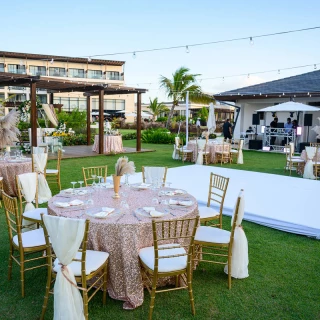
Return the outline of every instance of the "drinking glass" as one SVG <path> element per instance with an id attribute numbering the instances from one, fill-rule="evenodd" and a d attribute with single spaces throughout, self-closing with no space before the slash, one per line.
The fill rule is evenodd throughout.
<path id="1" fill-rule="evenodd" d="M 102 176 L 97 176 L 98 180 L 98 186 L 101 187 L 101 180 Z"/>
<path id="2" fill-rule="evenodd" d="M 82 187 L 82 183 L 83 185 L 84 181 L 78 181 L 78 182 L 80 185 L 80 190 Z"/>
<path id="3" fill-rule="evenodd" d="M 157 204 L 158 206 L 159 202 L 158 198 L 153 198 L 152 201 L 152 205 L 156 206 Z"/>
<path id="4" fill-rule="evenodd" d="M 164 205 L 168 205 L 169 203 L 166 199 L 162 199 L 164 200 L 161 200 L 161 204 Z"/>
<path id="5" fill-rule="evenodd" d="M 170 182 L 165 183 L 167 184 L 167 185 L 169 189 L 172 183 Z"/>
<path id="6" fill-rule="evenodd" d="M 93 175 L 90 176 L 94 179 L 92 183 L 92 187 L 96 187 L 96 181 L 95 180 L 97 176 L 93 174 Z"/>
<path id="7" fill-rule="evenodd" d="M 121 210 L 123 214 L 127 214 L 129 210 L 129 205 L 126 200 L 122 200 L 120 204 Z"/>
<path id="8" fill-rule="evenodd" d="M 75 182 L 71 182 L 71 183 L 73 187 L 73 192 L 71 193 L 75 194 L 75 185 L 78 183 L 74 181 Z"/>

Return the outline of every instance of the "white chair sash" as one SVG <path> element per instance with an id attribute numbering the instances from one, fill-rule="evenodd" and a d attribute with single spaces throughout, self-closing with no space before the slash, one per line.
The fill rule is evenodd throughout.
<path id="1" fill-rule="evenodd" d="M 165 171 L 165 167 L 145 167 L 144 170 L 145 177 L 146 183 L 155 183 L 156 180 L 159 183 L 157 184 L 162 184 L 163 182 L 164 175 Z"/>
<path id="2" fill-rule="evenodd" d="M 207 141 L 203 139 L 199 139 L 197 142 L 198 150 L 198 154 L 196 164 L 199 165 L 203 165 L 203 154 L 205 150 L 204 150 L 206 146 Z"/>
<path id="3" fill-rule="evenodd" d="M 238 216 L 234 233 L 234 240 L 232 250 L 232 266 L 231 277 L 240 279 L 245 278 L 249 276 L 248 271 L 249 258 L 248 257 L 248 244 L 246 236 L 243 229 L 241 225 L 244 214 L 244 208 L 245 204 L 244 197 L 244 193 L 242 190 L 239 195 L 240 201 L 239 207 Z M 231 222 L 232 227 L 236 207 L 235 206 Z M 226 264 L 224 271 L 228 274 L 228 267 Z"/>
<path id="4" fill-rule="evenodd" d="M 36 154 L 45 153 L 45 148 L 43 147 L 32 147 L 32 154 Z"/>
<path id="5" fill-rule="evenodd" d="M 44 203 L 48 201 L 52 196 L 52 194 L 44 175 L 44 171 L 46 166 L 48 153 L 40 153 L 38 154 L 33 154 L 34 167 L 36 172 L 38 173 L 38 203 Z"/>
<path id="6" fill-rule="evenodd" d="M 242 151 L 244 140 L 241 139 L 239 142 L 239 147 L 238 151 L 237 164 L 243 164 L 243 153 Z"/>
<path id="7" fill-rule="evenodd" d="M 175 141 L 174 148 L 172 156 L 172 158 L 176 160 L 179 159 L 179 155 L 177 151 L 177 150 L 179 147 L 179 137 L 175 137 Z"/>
<path id="8" fill-rule="evenodd" d="M 36 171 L 31 173 L 26 173 L 18 175 L 18 181 L 20 184 L 22 191 L 24 197 L 26 201 L 27 202 L 25 207 L 24 212 L 29 211 L 35 209 L 35 208 L 32 202 L 35 200 L 37 183 L 37 175 Z"/>
<path id="9" fill-rule="evenodd" d="M 316 147 L 307 147 L 305 148 L 307 157 L 307 161 L 305 165 L 304 171 L 303 178 L 310 179 L 315 179 L 315 177 L 313 173 L 313 165 L 312 161 L 316 154 Z"/>
<path id="10" fill-rule="evenodd" d="M 58 270 L 54 288 L 54 320 L 68 319 L 69 320 L 80 320 L 85 319 L 83 312 L 83 304 L 81 295 L 77 286 L 73 272 L 68 266 L 76 256 L 84 235 L 85 227 L 85 219 L 70 219 L 46 215 L 42 217 L 49 234 L 53 249 L 61 264 L 61 268 Z M 70 284 L 69 279 L 74 285 Z"/>

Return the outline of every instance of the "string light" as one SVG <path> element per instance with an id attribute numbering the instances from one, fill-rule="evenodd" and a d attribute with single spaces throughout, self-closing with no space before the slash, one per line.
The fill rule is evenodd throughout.
<path id="1" fill-rule="evenodd" d="M 279 68 L 278 73 L 280 76 L 280 70 Z"/>
<path id="2" fill-rule="evenodd" d="M 316 70 L 317 69 L 317 65 L 315 63 L 314 65 L 314 69 Z"/>
<path id="3" fill-rule="evenodd" d="M 54 59 L 52 58 L 50 62 L 52 65 L 54 63 Z"/>
<path id="4" fill-rule="evenodd" d="M 91 62 L 92 61 L 91 57 L 88 57 L 88 62 Z"/>
<path id="5" fill-rule="evenodd" d="M 133 52 L 132 57 L 134 60 L 136 57 L 136 52 Z"/>
<path id="6" fill-rule="evenodd" d="M 252 37 L 250 37 L 250 44 L 251 46 L 254 45 L 254 41 Z"/>
<path id="7" fill-rule="evenodd" d="M 315 27 L 311 27 L 307 28 L 284 31 L 283 31 L 272 33 L 263 34 L 259 35 L 242 37 L 238 38 L 234 38 L 222 40 L 213 41 L 200 43 L 190 44 L 189 43 L 188 48 L 198 46 L 210 45 L 215 44 L 230 42 L 241 41 L 246 40 L 246 42 L 249 38 L 251 45 L 251 40 L 253 43 L 253 38 L 259 38 L 268 37 L 287 34 L 292 33 L 307 31 L 315 30 L 316 29 L 320 29 L 320 25 Z M 176 45 L 178 46 L 164 47 L 156 48 L 139 50 L 135 50 L 134 53 L 158 51 L 169 50 L 177 49 L 182 48 L 186 48 L 186 46 L 184 45 Z M 90 55 L 91 57 L 95 57 L 108 56 L 115 55 L 132 54 L 132 51 L 127 51 L 127 52 L 105 53 L 104 54 Z"/>
<path id="8" fill-rule="evenodd" d="M 186 47 L 186 51 L 185 49 L 186 53 L 188 53 L 190 52 L 188 45 Z"/>

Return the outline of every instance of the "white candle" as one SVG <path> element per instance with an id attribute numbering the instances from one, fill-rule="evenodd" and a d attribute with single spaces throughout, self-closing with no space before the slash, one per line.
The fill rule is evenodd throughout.
<path id="1" fill-rule="evenodd" d="M 6 146 L 6 151 L 9 152 L 11 151 L 11 147 L 10 146 Z"/>

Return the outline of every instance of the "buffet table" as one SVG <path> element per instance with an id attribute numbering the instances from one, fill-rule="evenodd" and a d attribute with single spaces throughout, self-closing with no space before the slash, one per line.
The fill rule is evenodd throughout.
<path id="1" fill-rule="evenodd" d="M 13 196 L 17 196 L 16 181 L 15 176 L 21 174 L 31 172 L 32 172 L 32 162 L 30 158 L 24 158 L 22 159 L 16 159 L 4 160 L 0 161 L 0 176 L 4 178 L 3 179 L 4 190 L 8 195 Z"/>
<path id="2" fill-rule="evenodd" d="M 218 151 L 222 151 L 223 146 L 225 150 L 223 151 L 228 151 L 229 144 L 228 143 L 224 143 L 224 145 L 222 142 L 213 140 L 209 140 L 207 144 L 207 151 L 209 151 L 208 162 L 210 163 L 214 163 L 215 161 L 215 153 Z M 187 147 L 188 150 L 192 150 L 193 152 L 193 162 L 196 162 L 197 158 L 197 141 L 195 140 L 193 140 L 188 142 Z"/>
<path id="3" fill-rule="evenodd" d="M 104 135 L 103 146 L 104 144 L 103 151 L 104 154 L 115 153 L 122 153 L 123 151 L 122 136 L 120 135 Z M 93 151 L 98 153 L 99 151 L 99 135 L 95 135 L 94 144 L 92 148 Z"/>
<path id="4" fill-rule="evenodd" d="M 133 309 L 143 304 L 144 291 L 139 262 L 138 255 L 140 249 L 145 247 L 152 246 L 153 242 L 152 231 L 152 217 L 149 215 L 141 215 L 141 208 L 153 206 L 156 210 L 164 213 L 165 215 L 157 219 L 173 220 L 183 218 L 190 218 L 198 215 L 198 208 L 196 199 L 191 195 L 186 193 L 174 196 L 163 195 L 159 196 L 159 190 L 141 189 L 132 187 L 122 186 L 120 193 L 121 199 L 115 199 L 111 198 L 114 193 L 113 188 L 108 189 L 104 188 L 97 188 L 91 196 L 85 195 L 81 196 L 71 195 L 68 199 L 64 193 L 55 196 L 48 202 L 48 210 L 49 214 L 66 217 L 86 219 L 90 219 L 90 224 L 88 240 L 88 248 L 96 250 L 108 252 L 110 254 L 108 276 L 108 292 L 111 298 L 125 301 L 123 309 Z M 56 201 L 68 201 L 75 199 L 86 201 L 88 198 L 93 200 L 93 204 L 76 207 L 63 208 L 57 207 Z M 163 200 L 177 199 L 192 200 L 191 205 L 186 207 L 178 206 L 173 207 L 163 204 Z M 94 209 L 100 210 L 104 207 L 115 208 L 113 213 L 104 218 L 97 218 L 92 213 Z M 160 205 L 154 205 L 154 198 L 158 198 Z M 127 209 L 123 207 L 124 199 L 129 206 Z"/>

